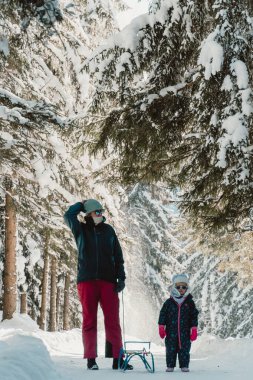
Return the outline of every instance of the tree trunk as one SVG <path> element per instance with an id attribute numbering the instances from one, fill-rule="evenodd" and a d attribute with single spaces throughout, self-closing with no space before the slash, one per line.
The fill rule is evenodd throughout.
<path id="1" fill-rule="evenodd" d="M 57 287 L 56 304 L 56 324 L 58 331 L 60 328 L 59 324 L 60 316 L 60 308 L 61 292 L 61 287 L 59 286 Z"/>
<path id="2" fill-rule="evenodd" d="M 37 320 L 36 308 L 33 304 L 32 306 L 31 310 L 30 314 L 31 312 L 31 317 L 35 322 L 39 324 Z"/>
<path id="3" fill-rule="evenodd" d="M 13 314 L 16 310 L 16 211 L 13 198 L 10 194 L 11 188 L 11 183 L 9 183 L 6 188 L 6 202 L 5 211 L 6 209 L 5 218 L 5 255 L 4 262 L 3 285 L 4 292 L 3 295 L 3 320 L 12 318 Z"/>
<path id="4" fill-rule="evenodd" d="M 22 294 L 21 292 L 20 305 L 20 313 L 23 314 L 27 314 L 27 295 L 24 291 Z"/>
<path id="5" fill-rule="evenodd" d="M 39 325 L 42 330 L 45 330 L 46 324 L 46 316 L 47 296 L 48 279 L 49 265 L 49 257 L 48 253 L 49 241 L 49 233 L 47 230 L 45 234 L 44 256 L 44 264 L 43 273 L 42 284 L 41 303 Z"/>
<path id="6" fill-rule="evenodd" d="M 253 9 L 253 0 L 248 0 L 248 7 L 249 11 L 252 11 Z"/>
<path id="7" fill-rule="evenodd" d="M 207 0 L 205 0 L 205 8 L 209 9 L 209 1 Z"/>
<path id="8" fill-rule="evenodd" d="M 56 282 L 57 276 L 57 262 L 56 257 L 53 256 L 51 259 L 51 278 L 50 297 L 50 310 L 49 327 L 49 331 L 53 332 L 56 331 L 56 302 L 57 284 L 57 280 Z"/>
<path id="9" fill-rule="evenodd" d="M 65 279 L 64 296 L 64 300 L 63 317 L 63 330 L 69 330 L 69 297 L 70 279 L 70 274 L 69 271 L 66 275 Z"/>

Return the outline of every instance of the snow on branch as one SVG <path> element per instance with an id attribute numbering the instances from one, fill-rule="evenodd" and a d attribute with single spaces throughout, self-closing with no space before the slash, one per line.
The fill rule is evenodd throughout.
<path id="1" fill-rule="evenodd" d="M 0 118 L 5 119 L 3 120 L 17 121 L 22 124 L 28 124 L 32 122 L 38 117 L 43 117 L 43 119 L 58 125 L 63 126 L 66 122 L 66 118 L 59 116 L 53 105 L 40 101 L 30 101 L 19 97 L 7 90 L 0 88 L 0 99 L 6 102 L 7 106 L 0 106 Z M 9 107 L 12 105 L 16 105 L 19 107 Z"/>
<path id="2" fill-rule="evenodd" d="M 129 56 L 124 55 L 126 51 L 132 54 L 132 56 L 135 60 L 136 68 L 140 67 L 136 54 L 139 49 L 143 50 L 149 51 L 150 47 L 150 44 L 147 39 L 152 29 L 154 29 L 155 24 L 159 24 L 163 25 L 169 22 L 172 24 L 177 22 L 182 14 L 182 10 L 179 4 L 179 0 L 167 0 L 156 13 L 146 14 L 137 17 L 120 32 L 114 35 L 101 44 L 84 63 L 81 70 L 85 69 L 92 73 L 99 71 L 104 72 L 105 65 L 104 60 L 105 56 L 108 56 L 108 52 L 114 51 L 115 56 L 110 58 L 114 60 L 116 55 L 122 64 L 129 62 Z M 125 62 L 124 57 L 127 58 Z"/>

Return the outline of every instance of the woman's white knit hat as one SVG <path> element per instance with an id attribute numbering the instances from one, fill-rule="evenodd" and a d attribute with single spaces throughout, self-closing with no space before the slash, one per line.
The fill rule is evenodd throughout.
<path id="1" fill-rule="evenodd" d="M 185 274 L 176 274 L 178 275 L 174 275 L 172 278 L 173 285 L 177 283 L 182 283 L 180 282 L 184 283 L 189 284 L 189 279 L 187 275 Z"/>

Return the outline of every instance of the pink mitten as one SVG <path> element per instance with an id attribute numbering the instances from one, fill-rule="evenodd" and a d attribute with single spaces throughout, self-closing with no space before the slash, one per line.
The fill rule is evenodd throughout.
<path id="1" fill-rule="evenodd" d="M 191 341 L 195 341 L 197 339 L 198 333 L 197 327 L 192 327 L 191 330 L 190 339 Z"/>
<path id="2" fill-rule="evenodd" d="M 165 326 L 163 325 L 159 325 L 159 334 L 162 340 L 163 339 L 166 337 L 166 333 Z"/>

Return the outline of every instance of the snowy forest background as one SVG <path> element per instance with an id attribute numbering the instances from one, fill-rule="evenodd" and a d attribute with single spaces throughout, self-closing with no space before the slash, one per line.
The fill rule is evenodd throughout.
<path id="1" fill-rule="evenodd" d="M 0 0 L 0 128 L 0 228 L 0 300 L 2 308 L 5 247 L 6 193 L 14 201 L 17 223 L 17 311 L 20 306 L 21 294 L 27 294 L 28 313 L 44 328 L 50 331 L 80 327 L 80 309 L 76 291 L 76 248 L 71 235 L 63 221 L 63 214 L 70 204 L 82 199 L 97 198 L 105 205 L 107 221 L 115 227 L 123 247 L 127 274 L 127 284 L 125 292 L 126 329 L 129 335 L 156 339 L 157 314 L 162 303 L 167 297 L 172 274 L 183 271 L 190 275 L 192 292 L 200 310 L 200 330 L 223 337 L 253 337 L 253 267 L 252 114 L 252 74 L 253 2 L 248 0 L 150 0 L 149 14 L 139 16 L 119 33 L 118 13 L 127 9 L 127 4 L 119 0 L 56 0 L 10 1 Z M 43 296 L 45 316 L 41 317 Z"/>

